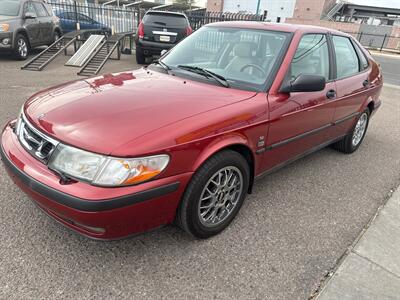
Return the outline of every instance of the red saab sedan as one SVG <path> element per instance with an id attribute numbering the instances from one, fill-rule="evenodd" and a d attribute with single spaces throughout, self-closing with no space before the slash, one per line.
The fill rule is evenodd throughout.
<path id="1" fill-rule="evenodd" d="M 252 22 L 223 22 L 205 26 L 184 40 L 154 64 L 140 70 L 66 83 L 35 94 L 24 105 L 18 118 L 6 125 L 2 134 L 1 155 L 7 170 L 17 185 L 35 200 L 38 206 L 55 219 L 78 232 L 93 238 L 113 239 L 159 227 L 174 222 L 191 235 L 200 238 L 213 236 L 227 227 L 237 214 L 256 177 L 270 172 L 305 155 L 329 145 L 344 153 L 352 153 L 360 146 L 366 133 L 370 118 L 381 104 L 379 97 L 383 85 L 380 68 L 367 51 L 351 36 L 325 28 Z"/>

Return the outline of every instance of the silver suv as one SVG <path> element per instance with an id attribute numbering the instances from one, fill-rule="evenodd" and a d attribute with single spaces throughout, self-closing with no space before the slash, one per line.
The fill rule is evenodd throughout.
<path id="1" fill-rule="evenodd" d="M 26 59 L 31 49 L 38 46 L 47 45 L 51 44 L 60 37 L 62 33 L 58 18 L 54 15 L 51 6 L 40 0 L 0 0 L 0 51 L 13 53 L 17 59 L 22 60 Z"/>

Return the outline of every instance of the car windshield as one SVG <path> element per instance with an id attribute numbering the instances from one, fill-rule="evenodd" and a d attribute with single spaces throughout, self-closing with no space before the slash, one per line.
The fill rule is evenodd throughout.
<path id="1" fill-rule="evenodd" d="M 7 16 L 18 16 L 20 8 L 20 2 L 18 1 L 0 1 L 0 15 Z"/>
<path id="2" fill-rule="evenodd" d="M 184 40 L 170 51 L 161 61 L 161 63 L 177 72 L 187 73 L 191 71 L 193 78 L 199 78 L 199 69 L 203 69 L 219 76 L 227 82 L 226 86 L 259 91 L 265 88 L 265 84 L 271 75 L 273 69 L 287 44 L 290 34 L 283 32 L 249 29 L 217 27 L 207 26 L 200 29 Z"/>

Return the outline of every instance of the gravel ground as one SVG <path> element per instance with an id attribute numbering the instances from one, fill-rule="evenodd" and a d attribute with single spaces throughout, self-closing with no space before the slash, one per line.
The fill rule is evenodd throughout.
<path id="1" fill-rule="evenodd" d="M 205 241 L 193 240 L 173 226 L 120 241 L 100 242 L 87 239 L 71 232 L 43 214 L 6 176 L 4 168 L 0 167 L 0 299 L 54 298 L 127 298 L 141 299 L 158 298 L 279 299 L 305 299 L 318 287 L 319 283 L 368 222 L 391 189 L 400 184 L 400 116 L 399 89 L 385 87 L 382 95 L 383 105 L 372 121 L 364 143 L 354 155 L 343 155 L 328 147 L 258 181 L 253 194 L 248 197 L 237 218 L 228 229 L 216 237 Z M 0 58 L 0 124 L 16 116 L 24 99 L 39 89 L 75 78 L 77 69 L 61 67 L 64 57 L 42 72 L 19 71 L 18 64 L 4 56 Z M 104 72 L 136 68 L 133 56 L 125 56 L 122 61 L 107 64 Z"/>

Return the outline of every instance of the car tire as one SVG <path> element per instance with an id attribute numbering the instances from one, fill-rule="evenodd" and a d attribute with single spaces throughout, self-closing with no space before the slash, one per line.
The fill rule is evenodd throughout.
<path id="1" fill-rule="evenodd" d="M 333 148 L 343 153 L 349 154 L 354 152 L 358 149 L 362 142 L 368 129 L 370 114 L 370 112 L 368 108 L 362 112 L 357 119 L 350 133 L 346 135 L 343 139 L 333 144 Z"/>
<path id="2" fill-rule="evenodd" d="M 143 52 L 143 49 L 138 46 L 136 46 L 136 52 L 135 50 L 136 56 L 136 60 L 137 64 L 145 64 L 145 56 Z"/>
<path id="3" fill-rule="evenodd" d="M 231 222 L 235 217 L 240 209 L 247 194 L 250 180 L 250 171 L 249 164 L 243 156 L 236 152 L 230 150 L 226 150 L 216 154 L 210 158 L 196 171 L 187 187 L 178 209 L 176 220 L 176 224 L 189 234 L 197 238 L 205 239 L 215 235 L 224 230 Z"/>
<path id="4" fill-rule="evenodd" d="M 24 35 L 20 34 L 17 34 L 15 41 L 15 47 L 14 54 L 17 60 L 26 60 L 28 56 L 29 52 L 29 45 L 27 39 Z"/>

